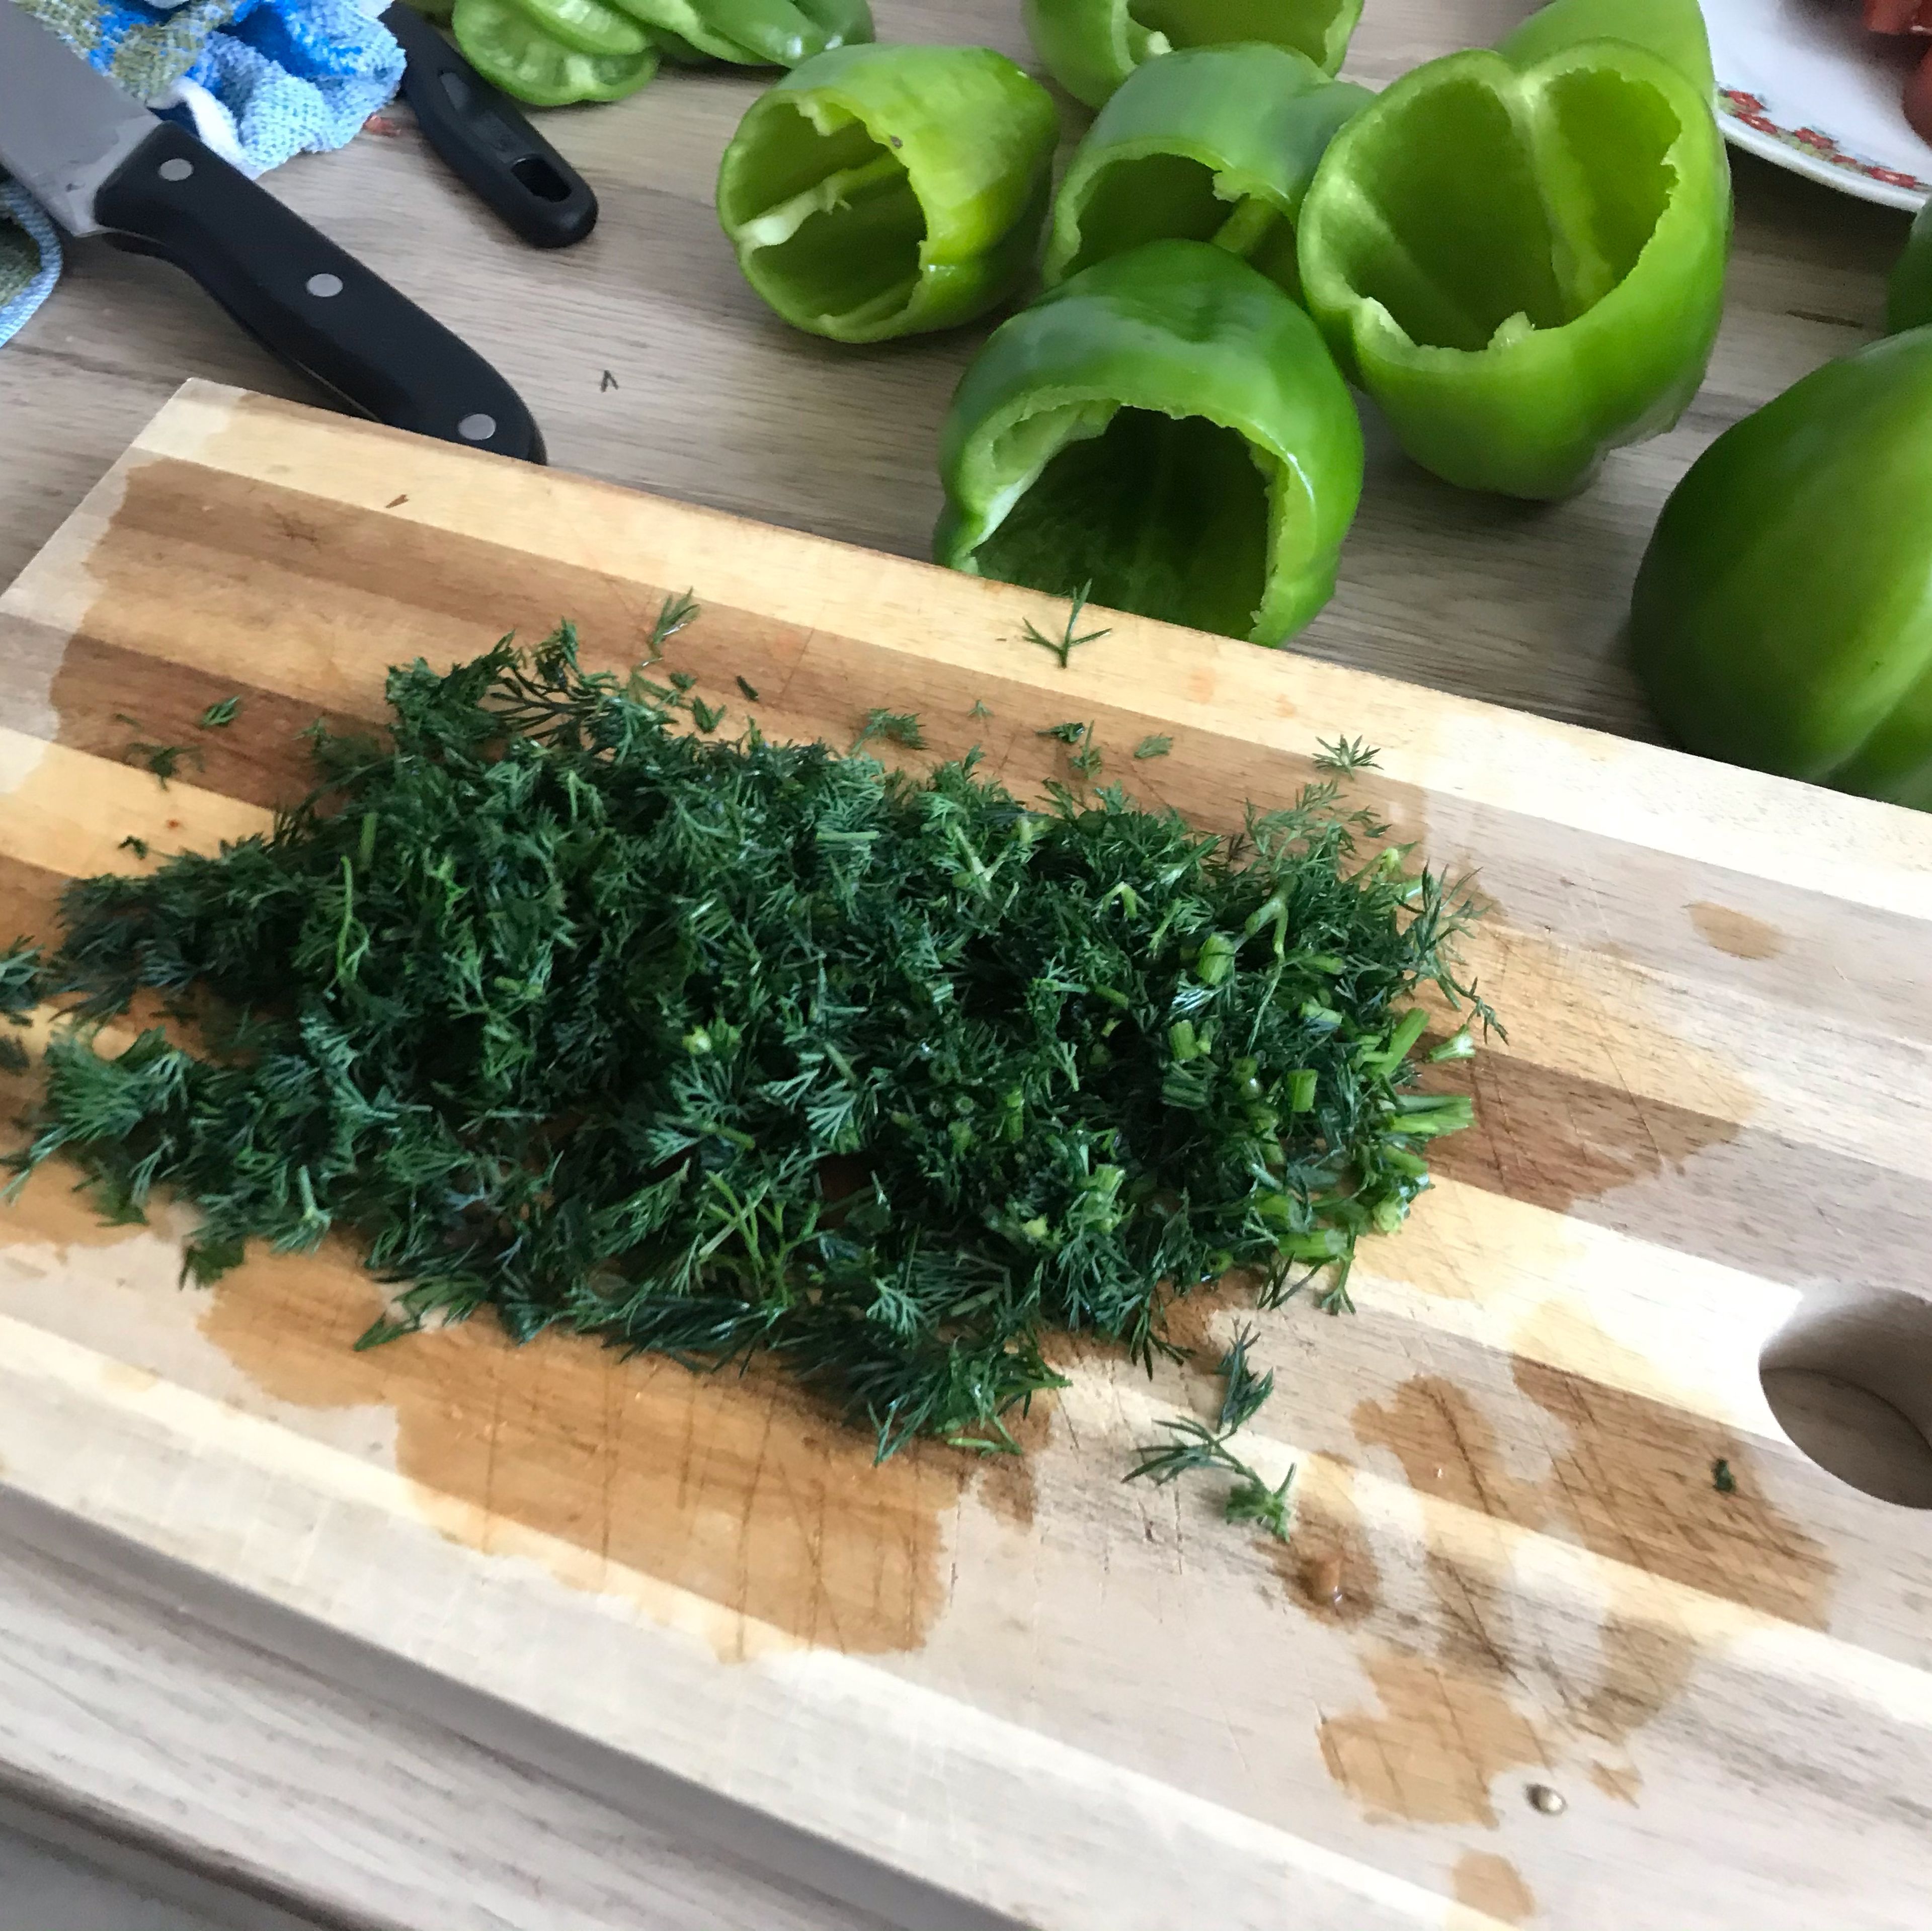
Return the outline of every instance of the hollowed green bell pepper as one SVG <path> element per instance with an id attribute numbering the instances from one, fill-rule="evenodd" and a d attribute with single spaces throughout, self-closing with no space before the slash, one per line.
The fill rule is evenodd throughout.
<path id="1" fill-rule="evenodd" d="M 964 571 L 1071 596 L 1085 586 L 1096 603 L 1272 645 L 1308 622 L 1333 593 L 1338 553 L 1358 503 L 1364 448 L 1355 408 L 1312 323 L 1281 289 L 1228 251 L 1197 241 L 1173 239 L 1108 258 L 1060 284 L 996 330 L 961 381 L 942 432 L 940 470 L 946 501 L 934 543 L 938 560 Z"/>
<path id="2" fill-rule="evenodd" d="M 1047 91 L 1006 58 L 987 49 L 898 46 L 844 48 L 809 60 L 753 103 L 722 157 L 716 198 L 720 220 L 749 284 L 782 317 L 803 329 L 841 341 L 868 342 L 953 325 L 971 319 L 1009 296 L 1027 274 L 1046 209 L 1058 118 Z"/>
<path id="3" fill-rule="evenodd" d="M 1054 200 L 1042 273 L 1048 285 L 1150 239 L 1176 237 L 1208 241 L 1240 255 L 1298 296 L 1294 223 L 1321 157 L 1337 131 L 1376 97 L 1368 89 L 1330 78 L 1304 55 L 1267 44 L 1183 49 L 1137 68 L 1106 103 L 1076 150 Z"/>
<path id="4" fill-rule="evenodd" d="M 1700 385 L 1720 317 L 1730 216 L 1728 169 L 1708 93 L 1684 68 L 1706 45 L 1694 0 L 1559 0 L 1497 52 L 1460 52 L 1424 65 L 1392 85 L 1336 136 L 1323 158 L 1298 219 L 1299 262 L 1306 299 L 1346 373 L 1369 391 L 1414 460 L 1456 484 L 1533 499 L 1564 496 L 1588 481 L 1609 450 L 1660 433 L 1677 420 Z M 1605 37 L 1568 43 L 1570 31 L 1592 32 L 1607 10 L 1655 36 L 1653 46 Z"/>
<path id="5" fill-rule="evenodd" d="M 822 52 L 872 41 L 874 26 L 866 0 L 607 0 L 648 25 L 670 57 L 687 62 L 694 54 L 740 64 L 794 67 Z"/>
<path id="6" fill-rule="evenodd" d="M 1668 502 L 1640 571 L 1632 604 L 1631 635 L 1636 667 L 1661 720 L 1688 748 L 1712 757 L 1932 810 L 1932 328 L 1918 328 L 1876 343 L 1820 369 L 1719 437 L 1688 472 Z"/>
<path id="7" fill-rule="evenodd" d="M 455 0 L 450 26 L 459 46 L 477 70 L 507 93 L 532 105 L 556 106 L 581 100 L 609 101 L 637 91 L 653 76 L 662 55 L 682 61 L 720 60 L 741 64 L 790 66 L 829 48 L 871 39 L 874 27 L 866 0 Z"/>
<path id="8" fill-rule="evenodd" d="M 641 45 L 628 52 L 586 51 L 580 33 L 574 43 L 566 41 L 514 0 L 455 0 L 450 26 L 458 46 L 478 73 L 504 92 L 532 106 L 554 106 L 583 101 L 614 101 L 640 89 L 654 76 L 659 63 L 658 50 L 638 28 Z M 590 0 L 584 11 L 586 18 L 598 0 Z"/>
<path id="9" fill-rule="evenodd" d="M 1362 10 L 1363 0 L 1024 0 L 1024 16 L 1028 34 L 1046 70 L 1070 94 L 1090 106 L 1098 107 L 1139 67 L 1175 49 L 1241 43 L 1265 43 L 1301 53 L 1331 76 L 1339 69 Z"/>
<path id="10" fill-rule="evenodd" d="M 1527 67 L 1587 41 L 1606 39 L 1631 43 L 1659 55 L 1678 68 L 1706 100 L 1715 94 L 1714 68 L 1702 11 L 1696 0 L 1552 0 L 1499 43 L 1498 51 L 1518 67 Z"/>

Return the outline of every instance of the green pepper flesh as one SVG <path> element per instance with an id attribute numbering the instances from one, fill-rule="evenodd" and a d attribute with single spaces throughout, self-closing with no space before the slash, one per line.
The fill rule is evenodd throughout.
<path id="1" fill-rule="evenodd" d="M 950 566 L 1068 595 L 1088 585 L 1096 602 L 1262 643 L 1277 643 L 1308 622 L 1332 595 L 1338 553 L 1360 496 L 1364 451 L 1355 409 L 1309 319 L 1279 288 L 1224 249 L 1175 238 L 1108 258 L 1058 286 L 996 331 L 962 379 L 942 433 L 941 473 L 947 496 L 934 553 Z"/>
<path id="2" fill-rule="evenodd" d="M 1105 105 L 1076 152 L 1054 201 L 1042 277 L 1049 286 L 1106 257 L 1154 239 L 1172 237 L 1211 241 L 1239 254 L 1299 297 L 1293 224 L 1320 159 L 1337 131 L 1376 97 L 1367 89 L 1330 79 L 1308 58 L 1270 45 L 1201 47 L 1170 54 L 1136 69 Z"/>
<path id="3" fill-rule="evenodd" d="M 1530 498 L 1561 498 L 1587 482 L 1609 449 L 1656 434 L 1676 421 L 1700 386 L 1720 321 L 1730 217 L 1727 167 L 1711 107 L 1673 65 L 1630 43 L 1599 40 L 1570 48 L 1522 70 L 1494 52 L 1467 52 L 1427 64 L 1396 83 L 1339 134 L 1325 154 L 1300 213 L 1299 264 L 1307 300 L 1344 370 L 1375 397 L 1412 457 L 1452 483 Z"/>
<path id="4" fill-rule="evenodd" d="M 628 53 L 596 53 L 568 45 L 512 0 L 455 0 L 451 20 L 452 31 L 464 56 L 485 79 L 518 100 L 538 106 L 556 106 L 583 101 L 615 101 L 639 90 L 655 76 L 660 56 L 653 44 Z"/>
<path id="5" fill-rule="evenodd" d="M 1690 749 L 1731 762 L 1932 810 L 1932 328 L 1886 338 L 1821 368 L 1720 436 L 1685 475 L 1666 505 L 1640 571 L 1632 602 L 1631 639 L 1636 668 L 1661 719 Z"/>
<path id="6" fill-rule="evenodd" d="M 1340 68 L 1362 9 L 1363 0 L 1024 0 L 1024 14 L 1028 35 L 1047 70 L 1070 94 L 1089 106 L 1099 108 L 1137 67 L 1176 49 L 1240 43 L 1264 43 L 1300 53 L 1330 76 Z"/>
<path id="7" fill-rule="evenodd" d="M 1025 275 L 1045 211 L 1058 120 L 1046 91 L 1004 57 L 986 49 L 894 46 L 848 48 L 815 56 L 754 103 L 724 154 L 718 184 L 718 216 L 750 285 L 784 319 L 807 331 L 850 343 L 876 340 L 963 322 L 1007 297 Z"/>

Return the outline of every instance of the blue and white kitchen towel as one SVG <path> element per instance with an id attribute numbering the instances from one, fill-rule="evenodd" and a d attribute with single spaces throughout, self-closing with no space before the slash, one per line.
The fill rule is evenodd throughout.
<path id="1" fill-rule="evenodd" d="M 394 97 L 405 64 L 399 44 L 375 16 L 386 0 L 178 0 L 180 4 L 142 4 L 140 0 L 0 0 L 25 5 L 98 68 L 152 107 L 190 126 L 205 143 L 252 177 L 302 152 L 329 150 L 346 144 L 368 118 Z M 56 231 L 19 187 L 0 174 L 0 345 L 15 334 L 50 292 L 62 265 Z"/>

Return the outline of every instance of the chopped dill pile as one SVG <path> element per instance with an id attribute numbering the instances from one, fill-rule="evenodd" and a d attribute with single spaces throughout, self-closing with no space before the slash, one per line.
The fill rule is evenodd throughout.
<path id="1" fill-rule="evenodd" d="M 256 1240 L 299 1251 L 337 1228 L 352 1234 L 393 1298 L 370 1342 L 487 1308 L 518 1339 L 558 1327 L 716 1368 L 766 1349 L 874 1432 L 882 1457 L 917 1435 L 1010 1449 L 1001 1415 L 1060 1381 L 1042 1353 L 1052 1330 L 1072 1329 L 1122 1342 L 1142 1361 L 1166 1351 L 1165 1303 L 1232 1269 L 1252 1270 L 1271 1301 L 1402 1219 L 1425 1180 L 1429 1138 L 1467 1123 L 1469 1102 L 1410 1090 L 1424 982 L 1488 1021 L 1451 957 L 1466 907 L 1441 878 L 1357 850 L 1384 830 L 1322 784 L 1221 839 L 1108 790 L 1028 808 L 963 760 L 917 779 L 822 745 L 715 740 L 680 728 L 695 703 L 667 684 L 584 671 L 568 627 L 528 655 L 505 645 L 442 676 L 420 662 L 390 672 L 387 741 L 311 730 L 319 788 L 261 838 L 69 888 L 58 949 L 0 958 L 0 1005 L 65 994 L 72 1011 L 46 1050 L 47 1088 L 22 1170 L 58 1155 L 80 1163 L 104 1213 L 134 1216 L 160 1189 L 199 1210 L 188 1271 L 212 1279 Z M 109 1058 L 92 1032 L 146 988 L 195 1020 L 192 1051 L 154 1028 Z M 1230 1360 L 1230 1420 L 1260 1393 Z M 1279 1518 L 1280 1493 L 1243 1492 L 1259 1517 Z"/>

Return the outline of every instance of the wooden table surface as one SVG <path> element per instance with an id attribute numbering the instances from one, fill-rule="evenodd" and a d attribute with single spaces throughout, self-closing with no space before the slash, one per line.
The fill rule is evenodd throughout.
<path id="1" fill-rule="evenodd" d="M 779 324 L 742 283 L 710 205 L 718 155 L 763 77 L 668 73 L 628 103 L 550 114 L 544 128 L 593 183 L 604 210 L 598 232 L 579 249 L 551 255 L 524 248 L 458 187 L 398 108 L 394 136 L 365 133 L 343 153 L 301 160 L 268 178 L 274 190 L 495 360 L 533 406 L 557 466 L 885 550 L 925 555 L 939 500 L 933 460 L 938 422 L 980 329 L 864 349 L 819 343 Z M 1738 226 L 1727 322 L 1706 390 L 1678 430 L 1641 450 L 1619 454 L 1592 489 L 1562 507 L 1528 506 L 1462 494 L 1419 472 L 1381 438 L 1336 600 L 1298 646 L 1332 659 L 1631 734 L 1651 730 L 1618 637 L 1628 586 L 1655 515 L 1674 480 L 1715 433 L 1878 328 L 1884 271 L 1904 241 L 1906 219 L 1737 157 Z M 187 376 L 309 398 L 178 272 L 98 243 L 76 245 L 56 295 L 0 359 L 0 581 L 8 582 Z M 1451 48 L 1490 43 L 1532 10 L 1530 0 L 1369 0 L 1347 71 L 1374 85 Z M 1030 60 L 1016 0 L 875 0 L 884 37 L 983 43 Z"/>

